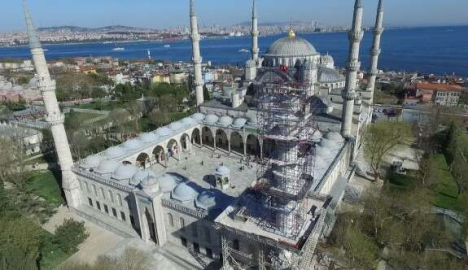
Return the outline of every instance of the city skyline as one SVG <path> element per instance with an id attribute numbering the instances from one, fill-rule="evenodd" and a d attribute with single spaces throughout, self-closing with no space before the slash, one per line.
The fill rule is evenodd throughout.
<path id="1" fill-rule="evenodd" d="M 188 9 L 188 1 L 175 1 L 168 3 L 160 0 L 156 1 L 143 0 L 137 5 L 129 0 L 119 0 L 117 5 L 114 1 L 105 0 L 97 1 L 84 0 L 73 4 L 71 0 L 50 0 L 47 4 L 34 0 L 28 0 L 31 11 L 36 18 L 38 27 L 74 26 L 95 28 L 111 25 L 122 25 L 134 27 L 162 29 L 163 28 L 186 27 L 190 24 L 187 19 Z M 272 1 L 258 1 L 259 23 L 295 21 L 316 21 L 327 26 L 340 26 L 347 25 L 351 19 L 352 1 L 334 0 L 327 1 L 326 3 L 315 1 L 311 3 L 305 0 L 298 0 L 293 4 L 287 1 L 272 0 Z M 396 0 L 385 4 L 385 8 L 388 12 L 387 26 L 428 26 L 451 25 L 468 25 L 468 20 L 462 12 L 468 8 L 468 2 L 461 0 L 449 0 L 442 2 L 417 0 L 411 1 Z M 200 25 L 210 25 L 229 26 L 248 21 L 250 17 L 251 0 L 225 1 L 218 3 L 213 0 L 197 0 L 197 11 Z M 6 10 L 11 11 L 0 18 L 0 31 L 11 31 L 24 30 L 24 24 L 21 14 L 21 1 L 14 1 L 2 4 Z M 375 16 L 373 12 L 378 1 L 365 0 L 364 26 L 371 26 Z M 296 9 L 297 6 L 302 6 L 307 8 Z M 140 14 L 137 16 L 129 16 L 132 14 Z M 439 10 L 445 10 L 442 15 Z M 239 10 L 233 14 L 232 10 Z"/>

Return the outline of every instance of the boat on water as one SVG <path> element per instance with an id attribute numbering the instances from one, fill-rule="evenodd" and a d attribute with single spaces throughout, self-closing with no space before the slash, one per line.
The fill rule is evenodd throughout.
<path id="1" fill-rule="evenodd" d="M 245 53 L 249 53 L 250 51 L 246 49 L 241 49 L 237 52 Z"/>
<path id="2" fill-rule="evenodd" d="M 172 46 L 168 44 L 163 46 L 165 48 L 170 48 Z"/>
<path id="3" fill-rule="evenodd" d="M 112 51 L 125 51 L 125 48 L 121 47 L 116 47 L 118 48 L 113 48 Z"/>

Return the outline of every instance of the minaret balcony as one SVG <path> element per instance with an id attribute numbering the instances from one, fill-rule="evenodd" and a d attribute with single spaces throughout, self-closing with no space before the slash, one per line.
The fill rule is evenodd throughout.
<path id="1" fill-rule="evenodd" d="M 191 34 L 191 37 L 190 35 L 192 41 L 195 42 L 199 42 L 200 40 L 200 35 L 197 33 L 193 34 Z"/>
<path id="2" fill-rule="evenodd" d="M 359 30 L 351 30 L 348 34 L 349 41 L 354 43 L 355 42 L 360 42 L 362 39 L 364 35 L 364 32 L 362 30 L 358 29 Z"/>
<path id="3" fill-rule="evenodd" d="M 382 35 L 383 31 L 384 33 L 384 28 L 380 27 L 381 28 L 375 28 L 373 32 L 375 36 L 376 35 Z"/>
<path id="4" fill-rule="evenodd" d="M 352 101 L 356 99 L 356 93 L 354 91 L 350 91 L 344 90 L 342 92 L 342 98 L 346 101 Z"/>
<path id="5" fill-rule="evenodd" d="M 348 68 L 347 66 L 348 71 L 351 71 L 356 72 L 360 69 L 361 63 L 356 59 L 349 61 L 348 64 Z"/>
<path id="6" fill-rule="evenodd" d="M 258 37 L 257 36 L 259 35 L 259 31 L 255 30 L 253 31 L 251 31 L 252 36 Z"/>
<path id="7" fill-rule="evenodd" d="M 370 51 L 372 56 L 377 56 L 381 54 L 381 49 L 371 49 L 371 51 Z"/>
<path id="8" fill-rule="evenodd" d="M 64 122 L 65 117 L 64 115 L 60 113 L 61 114 L 48 114 L 45 119 L 47 123 L 48 123 L 52 126 L 57 125 L 62 125 Z"/>

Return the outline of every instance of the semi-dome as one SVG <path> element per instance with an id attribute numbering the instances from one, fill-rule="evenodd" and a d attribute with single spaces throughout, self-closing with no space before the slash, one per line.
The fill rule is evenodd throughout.
<path id="1" fill-rule="evenodd" d="M 188 126 L 186 127 L 192 126 L 196 124 L 196 121 L 192 118 L 188 117 L 183 119 L 182 118 L 181 123 L 186 126 Z"/>
<path id="2" fill-rule="evenodd" d="M 172 132 L 168 127 L 163 127 L 156 130 L 156 135 L 158 135 L 160 137 L 165 137 L 169 136 Z"/>
<path id="3" fill-rule="evenodd" d="M 169 174 L 163 174 L 162 176 L 158 178 L 162 192 L 167 193 L 171 192 L 171 191 L 182 181 L 173 175 Z"/>
<path id="4" fill-rule="evenodd" d="M 107 149 L 104 153 L 107 158 L 111 159 L 115 159 L 120 157 L 124 155 L 125 155 L 126 151 L 121 147 L 112 147 L 108 149 Z"/>
<path id="5" fill-rule="evenodd" d="M 181 183 L 173 190 L 171 195 L 172 199 L 176 200 L 183 203 L 192 201 L 196 199 L 198 195 L 198 192 L 187 184 L 188 183 Z"/>
<path id="6" fill-rule="evenodd" d="M 284 37 L 276 41 L 270 46 L 265 55 L 265 56 L 270 57 L 295 57 L 312 56 L 318 54 L 316 50 L 312 44 L 306 40 L 295 35 L 294 31 L 290 30 L 287 37 Z"/>
<path id="7" fill-rule="evenodd" d="M 122 164 L 118 162 L 113 160 L 103 160 L 96 169 L 95 171 L 101 174 L 109 174 L 114 172 L 114 171 Z"/>
<path id="8" fill-rule="evenodd" d="M 196 207 L 206 210 L 208 210 L 212 209 L 216 207 L 216 196 L 214 192 L 212 191 L 203 191 L 197 198 L 196 202 L 195 200 Z"/>
<path id="9" fill-rule="evenodd" d="M 248 123 L 251 125 L 256 126 L 258 123 L 258 117 L 256 113 L 249 113 L 247 116 L 249 120 Z"/>
<path id="10" fill-rule="evenodd" d="M 150 143 L 155 142 L 160 138 L 154 133 L 144 133 L 146 134 L 142 134 L 139 138 L 139 140 L 140 140 L 144 143 Z"/>
<path id="11" fill-rule="evenodd" d="M 140 140 L 134 139 L 130 139 L 132 140 L 129 140 L 124 143 L 123 144 L 124 147 L 128 149 L 133 150 L 137 149 L 143 146 L 142 142 Z"/>
<path id="12" fill-rule="evenodd" d="M 204 120 L 206 123 L 212 125 L 218 122 L 219 118 L 215 115 L 213 114 L 209 114 L 209 116 L 208 114 Z"/>
<path id="13" fill-rule="evenodd" d="M 132 178 L 130 181 L 130 184 L 134 186 L 136 186 L 142 182 L 142 181 L 151 177 L 154 178 L 156 178 L 156 176 L 154 172 L 153 171 L 145 170 L 139 170 Z"/>
<path id="14" fill-rule="evenodd" d="M 168 126 L 170 130 L 177 132 L 175 131 L 179 131 L 183 129 L 183 127 L 182 123 L 178 122 L 174 122 L 172 123 Z"/>
<path id="15" fill-rule="evenodd" d="M 247 121 L 246 119 L 242 118 L 238 118 L 236 119 L 235 119 L 232 125 L 234 125 L 232 126 L 236 128 L 240 128 L 244 127 Z"/>
<path id="16" fill-rule="evenodd" d="M 133 165 L 121 164 L 121 165 L 117 167 L 112 176 L 112 179 L 118 180 L 120 181 L 130 179 L 139 171 L 138 167 L 137 167 Z"/>
<path id="17" fill-rule="evenodd" d="M 345 77 L 339 73 L 339 72 L 334 69 L 329 68 L 325 67 L 320 67 L 319 70 L 318 75 L 318 79 L 320 83 L 334 83 L 341 82 L 345 81 Z"/>
<path id="18" fill-rule="evenodd" d="M 79 165 L 81 168 L 88 169 L 94 168 L 98 166 L 105 158 L 104 156 L 96 155 L 91 155 L 93 156 L 89 156 L 83 160 L 83 162 Z"/>
<path id="19" fill-rule="evenodd" d="M 228 127 L 233 123 L 233 119 L 231 117 L 227 116 L 223 116 L 219 119 L 218 124 L 223 127 Z"/>
<path id="20" fill-rule="evenodd" d="M 334 60 L 332 56 L 327 53 L 326 55 L 321 56 L 321 60 L 320 58 L 321 63 L 325 65 L 329 64 L 333 64 L 334 62 Z"/>
<path id="21" fill-rule="evenodd" d="M 190 117 L 192 118 L 198 122 L 200 122 L 204 120 L 205 119 L 205 115 L 201 113 L 196 113 Z"/>
<path id="22" fill-rule="evenodd" d="M 320 141 L 320 146 L 330 149 L 330 150 L 340 148 L 340 146 L 337 142 L 337 141 L 332 140 L 328 139 L 322 139 L 321 143 Z"/>
<path id="23" fill-rule="evenodd" d="M 216 170 L 216 173 L 223 176 L 229 175 L 230 171 L 231 170 L 227 167 L 222 165 L 220 166 L 218 166 Z"/>

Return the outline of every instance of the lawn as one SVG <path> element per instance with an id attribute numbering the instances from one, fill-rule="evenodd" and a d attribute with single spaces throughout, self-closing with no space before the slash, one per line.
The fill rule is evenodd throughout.
<path id="1" fill-rule="evenodd" d="M 37 195 L 41 197 L 53 206 L 57 207 L 64 203 L 62 196 L 61 189 L 57 180 L 54 175 L 51 171 L 45 171 L 43 172 L 33 172 L 29 173 L 27 183 L 29 188 Z"/>
<path id="2" fill-rule="evenodd" d="M 86 104 L 81 104 L 75 107 L 83 109 L 101 110 L 104 111 L 111 111 L 114 109 L 122 108 L 126 108 L 127 106 L 128 105 L 115 101 L 109 101 L 107 102 L 103 102 L 102 104 L 99 102 L 92 103 Z"/>
<path id="3" fill-rule="evenodd" d="M 54 235 L 44 230 L 43 233 L 44 238 L 44 242 L 40 250 L 41 254 L 41 258 L 39 264 L 41 270 L 50 270 L 54 269 L 63 262 L 67 259 L 74 254 L 67 254 L 56 244 Z"/>
<path id="4" fill-rule="evenodd" d="M 450 171 L 446 161 L 445 156 L 441 154 L 438 154 L 433 157 L 437 167 L 437 174 L 440 178 L 440 181 L 436 188 L 435 205 L 442 208 L 454 210 L 458 210 L 458 188 L 456 183 Z"/>

